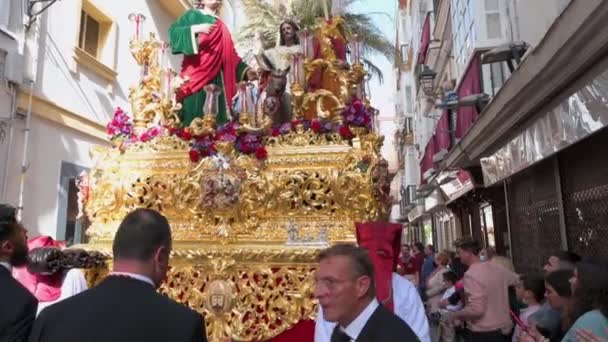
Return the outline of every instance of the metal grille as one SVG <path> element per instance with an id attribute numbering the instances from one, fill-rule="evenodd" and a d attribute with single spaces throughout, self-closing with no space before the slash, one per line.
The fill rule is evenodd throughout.
<path id="1" fill-rule="evenodd" d="M 608 256 L 608 246 L 606 242 L 608 238 L 608 158 L 606 158 L 605 149 L 608 143 L 608 132 L 605 128 L 597 134 L 564 151 L 560 156 L 560 171 L 562 182 L 564 205 L 564 210 L 566 218 L 567 238 L 569 249 L 583 256 Z"/>
<path id="2" fill-rule="evenodd" d="M 516 271 L 520 273 L 533 272 L 538 272 L 550 254 L 561 248 L 561 240 L 559 226 L 559 211 L 552 160 L 546 160 L 530 168 L 524 172 L 514 177 L 512 181 L 508 186 L 513 260 Z"/>

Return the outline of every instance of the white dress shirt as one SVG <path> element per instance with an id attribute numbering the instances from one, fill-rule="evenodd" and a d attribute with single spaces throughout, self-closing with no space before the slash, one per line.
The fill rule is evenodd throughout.
<path id="1" fill-rule="evenodd" d="M 410 281 L 393 272 L 392 279 L 393 295 L 394 311 L 396 315 L 407 323 L 415 334 L 417 335 L 421 342 L 431 342 L 428 321 L 423 304 L 415 287 Z M 320 305 L 315 327 L 315 342 L 330 342 L 332 333 L 336 323 L 330 322 L 324 320 L 322 311 Z"/>
<path id="2" fill-rule="evenodd" d="M 0 266 L 2 266 L 6 268 L 9 272 L 12 272 L 12 267 L 10 263 L 6 262 L 0 262 Z"/>
<path id="3" fill-rule="evenodd" d="M 149 284 L 154 287 L 156 287 L 154 283 L 151 278 L 148 277 L 140 274 L 125 272 L 112 272 L 108 275 L 111 276 L 122 276 L 131 278 L 136 279 Z"/>
<path id="4" fill-rule="evenodd" d="M 340 329 L 350 337 L 351 341 L 355 341 L 365 326 L 367 322 L 371 317 L 380 304 L 375 297 L 366 308 L 360 313 L 358 317 L 349 324 L 346 328 L 340 327 Z"/>

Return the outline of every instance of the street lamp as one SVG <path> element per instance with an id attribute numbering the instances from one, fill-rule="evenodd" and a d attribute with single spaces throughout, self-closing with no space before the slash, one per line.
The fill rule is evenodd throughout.
<path id="1" fill-rule="evenodd" d="M 431 94 L 433 91 L 433 86 L 434 80 L 436 76 L 436 72 L 435 72 L 427 66 L 425 64 L 422 72 L 420 72 L 419 77 L 420 84 L 425 94 Z"/>

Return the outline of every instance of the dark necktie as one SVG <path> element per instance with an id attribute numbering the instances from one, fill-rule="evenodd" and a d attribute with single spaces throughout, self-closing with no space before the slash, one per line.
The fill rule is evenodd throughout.
<path id="1" fill-rule="evenodd" d="M 350 336 L 348 335 L 340 329 L 339 325 L 336 325 L 332 333 L 331 338 L 331 342 L 350 342 L 351 340 Z"/>

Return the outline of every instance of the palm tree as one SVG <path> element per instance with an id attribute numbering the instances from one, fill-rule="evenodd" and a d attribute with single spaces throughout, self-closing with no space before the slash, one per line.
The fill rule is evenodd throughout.
<path id="1" fill-rule="evenodd" d="M 272 47 L 277 43 L 278 28 L 281 22 L 286 19 L 292 19 L 298 23 L 302 29 L 313 29 L 317 23 L 317 19 L 324 16 L 320 0 L 243 0 L 244 8 L 248 18 L 248 23 L 241 29 L 238 40 L 242 45 L 247 44 L 253 39 L 255 32 L 260 32 L 267 47 Z M 394 45 L 385 37 L 369 15 L 361 13 L 353 13 L 350 8 L 357 0 L 343 0 L 345 8 L 345 32 L 348 40 L 356 33 L 362 42 L 362 61 L 371 75 L 378 77 L 379 82 L 383 82 L 383 76 L 381 70 L 369 60 L 370 56 L 378 53 L 384 56 L 390 61 L 394 60 L 396 52 Z"/>

